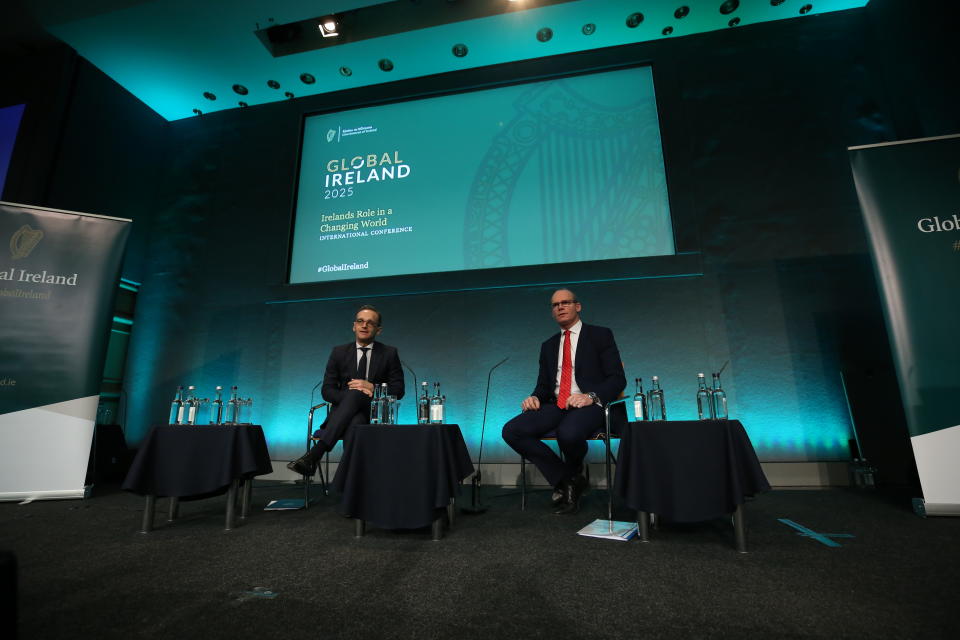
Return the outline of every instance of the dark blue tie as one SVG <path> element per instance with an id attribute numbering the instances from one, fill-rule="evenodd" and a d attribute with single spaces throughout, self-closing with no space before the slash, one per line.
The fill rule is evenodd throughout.
<path id="1" fill-rule="evenodd" d="M 370 348 L 368 347 L 362 347 L 359 349 L 363 352 L 359 360 L 357 367 L 356 378 L 359 379 L 366 379 L 367 373 L 367 353 Z"/>

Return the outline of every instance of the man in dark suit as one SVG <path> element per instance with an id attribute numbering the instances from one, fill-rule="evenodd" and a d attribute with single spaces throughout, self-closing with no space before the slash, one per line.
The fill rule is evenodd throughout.
<path id="1" fill-rule="evenodd" d="M 287 464 L 288 468 L 301 475 L 312 475 L 318 462 L 324 453 L 330 450 L 352 424 L 368 424 L 371 400 L 376 385 L 386 382 L 388 394 L 402 399 L 404 392 L 404 377 L 397 349 L 374 340 L 382 332 L 382 316 L 373 306 L 365 305 L 358 308 L 353 325 L 355 342 L 334 347 L 328 359 L 322 386 L 322 396 L 332 407 L 325 423 L 315 434 L 320 439 L 306 454 Z"/>
<path id="2" fill-rule="evenodd" d="M 534 392 L 521 403 L 522 413 L 509 421 L 503 428 L 503 439 L 517 452 L 536 466 L 555 489 L 554 500 L 555 514 L 577 513 L 580 498 L 588 483 L 582 474 L 582 464 L 587 452 L 587 440 L 604 426 L 604 406 L 617 398 L 627 384 L 619 352 L 611 329 L 582 323 L 580 318 L 581 304 L 570 289 L 559 289 L 553 293 L 551 300 L 552 315 L 562 330 L 542 343 L 539 360 L 539 374 Z M 563 460 L 540 439 L 550 431 L 555 431 Z M 617 423 L 626 423 L 625 410 L 621 404 L 615 406 L 611 412 Z"/>

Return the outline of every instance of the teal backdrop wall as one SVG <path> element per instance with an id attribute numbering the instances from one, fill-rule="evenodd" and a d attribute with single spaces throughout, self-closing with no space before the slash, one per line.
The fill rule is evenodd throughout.
<path id="1" fill-rule="evenodd" d="M 846 370 L 854 381 L 853 414 L 867 416 L 860 434 L 889 481 L 908 481 L 913 472 L 905 426 L 897 413 L 869 418 L 869 390 L 883 388 L 894 375 L 846 151 L 852 145 L 960 131 L 958 90 L 943 67 L 950 49 L 946 29 L 924 11 L 889 0 L 873 0 L 867 9 L 762 25 L 512 66 L 531 75 L 648 61 L 654 68 L 676 238 L 683 265 L 636 265 L 633 274 L 694 271 L 702 275 L 593 282 L 591 269 L 561 280 L 576 280 L 586 319 L 615 329 L 629 377 L 659 375 L 665 384 L 670 417 L 694 417 L 695 373 L 715 370 L 729 359 L 724 378 L 733 416 L 742 419 L 763 461 L 847 460 L 851 421 L 839 374 Z M 473 455 L 477 452 L 486 369 L 508 354 L 512 359 L 494 374 L 483 457 L 492 462 L 517 459 L 500 441 L 499 428 L 533 386 L 538 345 L 554 328 L 546 305 L 553 286 L 549 272 L 537 270 L 530 286 L 460 291 L 471 279 L 451 278 L 443 293 L 416 293 L 417 281 L 390 289 L 404 295 L 347 297 L 349 288 L 283 287 L 301 114 L 483 82 L 483 71 L 397 83 L 165 123 L 84 61 L 64 50 L 30 58 L 32 68 L 0 96 L 28 104 L 4 195 L 6 200 L 134 218 L 124 276 L 141 284 L 127 370 L 126 435 L 135 446 L 152 423 L 162 421 L 177 384 L 193 384 L 208 394 L 216 384 L 235 384 L 254 399 L 253 418 L 265 425 L 273 458 L 291 458 L 301 450 L 307 404 L 331 346 L 348 340 L 353 309 L 361 302 L 375 303 L 385 314 L 384 341 L 396 346 L 420 379 L 441 380 L 450 403 L 450 417 L 462 425 Z"/>

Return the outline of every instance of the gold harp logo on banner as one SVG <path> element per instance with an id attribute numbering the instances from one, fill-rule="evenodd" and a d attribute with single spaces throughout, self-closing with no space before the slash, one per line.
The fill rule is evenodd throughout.
<path id="1" fill-rule="evenodd" d="M 28 225 L 25 224 L 17 231 L 12 236 L 9 244 L 12 257 L 15 260 L 27 257 L 42 239 L 44 232 L 39 229 L 33 229 Z"/>

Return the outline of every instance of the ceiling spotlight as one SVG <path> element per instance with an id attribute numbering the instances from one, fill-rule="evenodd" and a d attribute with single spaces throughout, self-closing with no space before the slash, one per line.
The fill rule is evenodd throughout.
<path id="1" fill-rule="evenodd" d="M 726 0 L 720 5 L 719 10 L 722 15 L 727 15 L 737 10 L 740 4 L 739 0 Z"/>
<path id="2" fill-rule="evenodd" d="M 244 108 L 248 107 L 248 103 L 247 103 L 243 101 L 239 101 L 238 104 L 240 108 Z"/>
<path id="3" fill-rule="evenodd" d="M 352 71 L 349 67 L 345 66 L 341 66 L 339 69 L 339 73 L 344 77 L 348 77 L 352 75 Z"/>
<path id="4" fill-rule="evenodd" d="M 595 33 L 596 29 L 596 25 L 593 23 L 587 23 L 582 26 L 582 33 L 589 36 Z"/>
<path id="5" fill-rule="evenodd" d="M 232 90 L 239 95 L 248 95 L 248 89 L 244 86 L 239 84 L 235 84 L 232 86 Z"/>
<path id="6" fill-rule="evenodd" d="M 267 86 L 273 89 L 279 89 L 280 87 L 280 83 L 275 80 L 272 80 L 272 79 L 267 81 Z"/>
<path id="7" fill-rule="evenodd" d="M 629 28 L 635 28 L 639 26 L 644 20 L 643 14 L 638 12 L 629 15 L 626 19 L 626 26 Z"/>
<path id="8" fill-rule="evenodd" d="M 211 92 L 207 91 L 203 93 L 203 97 L 209 100 L 214 101 L 217 99 L 217 96 Z"/>
<path id="9" fill-rule="evenodd" d="M 547 27 L 544 27 L 537 31 L 536 36 L 537 40 L 541 42 L 546 42 L 548 41 L 553 37 L 553 30 Z"/>
<path id="10" fill-rule="evenodd" d="M 335 37 L 339 35 L 338 30 L 338 26 L 334 16 L 331 14 L 320 19 L 318 26 L 318 28 L 324 38 L 331 37 Z"/>
<path id="11" fill-rule="evenodd" d="M 387 72 L 392 71 L 395 65 L 388 59 L 385 58 L 378 61 L 378 66 L 382 71 Z"/>
<path id="12" fill-rule="evenodd" d="M 731 27 L 735 27 L 739 25 L 741 21 L 739 17 L 734 17 L 728 22 L 728 26 Z"/>
<path id="13" fill-rule="evenodd" d="M 305 84 L 313 84 L 316 82 L 316 78 L 312 74 L 308 73 L 301 73 L 299 77 L 301 81 Z"/>
<path id="14" fill-rule="evenodd" d="M 689 7 L 684 5 L 676 9 L 674 13 L 675 18 L 680 19 L 684 18 L 688 15 L 690 11 Z"/>
<path id="15" fill-rule="evenodd" d="M 668 36 L 672 34 L 674 30 L 672 26 L 666 26 L 662 31 L 663 36 Z"/>
<path id="16" fill-rule="evenodd" d="M 198 116 L 200 116 L 202 115 L 202 111 L 196 108 L 192 109 L 192 112 Z"/>
<path id="17" fill-rule="evenodd" d="M 800 8 L 799 12 L 802 16 L 803 15 L 811 11 L 813 7 L 812 4 L 805 4 L 804 6 Z"/>
<path id="18" fill-rule="evenodd" d="M 289 99 L 293 99 L 295 96 L 292 92 L 288 91 L 286 91 L 284 95 Z"/>
<path id="19" fill-rule="evenodd" d="M 466 45 L 461 43 L 462 44 L 455 44 L 452 48 L 452 52 L 455 57 L 464 57 L 468 54 L 468 49 Z"/>

